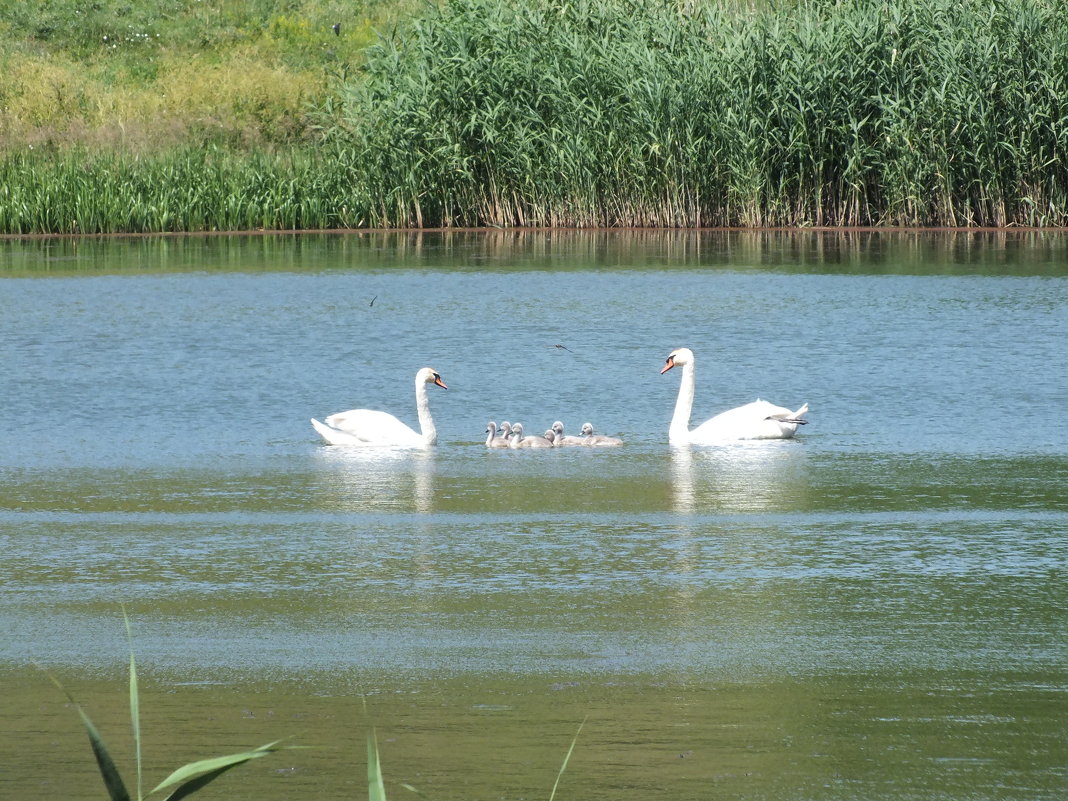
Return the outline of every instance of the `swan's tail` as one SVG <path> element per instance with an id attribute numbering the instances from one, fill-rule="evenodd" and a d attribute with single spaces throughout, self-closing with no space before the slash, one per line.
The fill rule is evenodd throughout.
<path id="1" fill-rule="evenodd" d="M 797 410 L 793 412 L 774 414 L 765 419 L 773 419 L 781 423 L 787 423 L 800 425 L 804 425 L 809 422 L 804 419 L 804 415 L 808 413 L 810 407 L 805 403 Z"/>
<path id="2" fill-rule="evenodd" d="M 313 427 L 322 437 L 326 442 L 331 443 L 332 436 L 335 432 L 335 430 L 312 417 L 310 421 Z"/>
<path id="3" fill-rule="evenodd" d="M 311 424 L 327 444 L 336 445 L 362 444 L 360 440 L 353 435 L 343 431 L 338 430 L 311 417 Z"/>
<path id="4" fill-rule="evenodd" d="M 794 423 L 801 425 L 807 424 L 809 422 L 803 418 L 808 412 L 810 409 L 806 401 L 799 409 L 795 411 L 787 418 L 782 422 Z"/>

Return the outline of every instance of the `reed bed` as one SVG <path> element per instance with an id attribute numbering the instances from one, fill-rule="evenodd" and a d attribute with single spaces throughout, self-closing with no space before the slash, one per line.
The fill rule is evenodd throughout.
<path id="1" fill-rule="evenodd" d="M 427 11 L 405 38 L 382 40 L 369 55 L 364 77 L 344 88 L 342 122 L 330 134 L 343 143 L 355 174 L 365 177 L 367 205 L 360 217 L 372 226 L 499 226 L 1064 225 L 1068 219 L 1068 5 L 1056 0 L 861 0 L 773 2 L 753 6 L 731 2 L 681 3 L 664 0 L 450 0 Z"/>
<path id="2" fill-rule="evenodd" d="M 118 153 L 93 154 L 76 150 L 44 154 L 21 152 L 0 160 L 0 232 L 13 234 L 58 233 L 63 234 L 227 231 L 246 230 L 296 230 L 352 227 L 355 223 L 344 179 L 331 165 L 335 160 L 311 150 L 287 150 L 281 154 L 191 148 L 147 156 Z"/>
<path id="3" fill-rule="evenodd" d="M 337 82 L 310 125 L 322 139 L 275 148 L 188 147 L 151 153 L 21 149 L 0 156 L 0 233 L 93 233 L 368 227 L 557 226 L 575 227 L 806 226 L 1062 226 L 1068 224 L 1068 3 L 1055 0 L 787 0 L 745 4 L 734 0 L 445 0 L 426 4 L 419 17 L 367 50 L 361 70 Z"/>

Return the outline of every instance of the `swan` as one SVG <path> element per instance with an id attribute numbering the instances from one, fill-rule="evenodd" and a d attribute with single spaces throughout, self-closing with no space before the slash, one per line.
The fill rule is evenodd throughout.
<path id="1" fill-rule="evenodd" d="M 415 378 L 415 393 L 420 432 L 415 431 L 392 415 L 385 412 L 366 409 L 356 409 L 334 414 L 325 418 L 325 423 L 311 418 L 312 425 L 328 444 L 382 447 L 423 448 L 436 444 L 437 433 L 429 408 L 426 388 L 427 384 L 435 384 L 444 389 L 448 389 L 438 372 L 428 366 L 417 371 Z"/>
<path id="2" fill-rule="evenodd" d="M 486 445 L 489 448 L 508 448 L 509 444 L 506 437 L 497 436 L 497 427 L 495 422 L 489 421 L 486 427 L 487 434 Z"/>
<path id="3" fill-rule="evenodd" d="M 585 444 L 583 437 L 564 435 L 564 424 L 560 421 L 555 421 L 552 425 L 551 430 L 555 433 L 554 441 L 554 445 L 559 446 L 576 446 Z"/>
<path id="4" fill-rule="evenodd" d="M 530 448 L 542 448 L 553 447 L 553 444 L 544 437 L 538 436 L 525 437 L 523 431 L 523 427 L 521 423 L 514 423 L 512 426 L 512 437 L 508 446 L 513 449 Z"/>
<path id="5" fill-rule="evenodd" d="M 593 425 L 588 422 L 583 424 L 580 431 L 582 440 L 581 444 L 587 446 L 593 447 L 616 446 L 623 444 L 623 439 L 601 435 L 595 435 L 593 432 Z"/>
<path id="6" fill-rule="evenodd" d="M 500 424 L 501 438 L 506 444 L 510 441 L 512 433 L 512 423 L 505 421 Z"/>
<path id="7" fill-rule="evenodd" d="M 664 373 L 676 366 L 682 366 L 682 377 L 675 409 L 669 428 L 669 443 L 673 445 L 700 445 L 720 443 L 725 441 L 751 439 L 780 439 L 793 437 L 798 427 L 808 422 L 803 419 L 808 410 L 808 403 L 804 404 L 795 411 L 760 400 L 720 413 L 690 431 L 689 424 L 695 391 L 694 354 L 689 348 L 680 348 L 670 353 L 660 373 Z"/>

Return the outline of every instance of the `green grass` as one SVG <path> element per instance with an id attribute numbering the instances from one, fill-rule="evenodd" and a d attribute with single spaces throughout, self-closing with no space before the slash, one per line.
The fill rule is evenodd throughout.
<path id="1" fill-rule="evenodd" d="M 212 147 L 179 149 L 143 156 L 108 152 L 97 154 L 76 150 L 14 154 L 0 161 L 0 231 L 20 234 L 43 233 L 79 234 L 84 233 L 265 230 L 293 230 L 350 227 L 361 222 L 353 213 L 352 190 L 327 149 L 296 148 L 273 153 L 260 150 L 244 152 Z"/>
<path id="2" fill-rule="evenodd" d="M 181 144 L 212 142 L 240 145 L 277 145 L 310 140 L 310 111 L 326 102 L 333 78 L 359 66 L 364 49 L 374 40 L 376 27 L 393 25 L 408 14 L 414 0 L 215 0 L 209 3 L 198 0 L 98 0 L 0 3 L 0 151 L 44 144 L 115 149 L 164 149 Z"/>

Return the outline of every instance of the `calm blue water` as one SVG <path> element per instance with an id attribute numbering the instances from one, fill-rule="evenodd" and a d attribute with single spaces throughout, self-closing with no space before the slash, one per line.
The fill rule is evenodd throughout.
<path id="1" fill-rule="evenodd" d="M 431 399 L 443 446 L 480 441 L 487 418 L 511 416 L 539 428 L 560 417 L 574 431 L 585 419 L 640 446 L 664 444 L 678 377 L 657 375 L 667 351 L 684 344 L 696 352 L 699 383 L 694 422 L 759 396 L 786 405 L 812 404 L 814 424 L 805 431 L 808 452 L 975 454 L 1065 453 L 1068 434 L 1056 416 L 1068 401 L 1061 340 L 1067 322 L 1065 275 L 813 274 L 743 265 L 661 269 L 521 269 L 508 263 L 461 271 L 424 265 L 378 267 L 312 258 L 297 271 L 11 277 L 2 283 L 3 358 L 7 374 L 0 425 L 7 443 L 0 464 L 7 468 L 91 467 L 280 458 L 316 450 L 307 417 L 358 406 L 387 409 L 415 424 L 410 382 L 418 366 L 433 365 L 445 376 L 451 390 Z"/>
<path id="2" fill-rule="evenodd" d="M 1063 235 L 656 234 L 240 237 L 0 243 L 0 548 L 0 662 L 13 672 L 34 661 L 91 674 L 118 675 L 127 652 L 118 603 L 131 609 L 140 661 L 176 681 L 300 682 L 319 694 L 359 676 L 384 690 L 417 682 L 513 681 L 537 698 L 546 684 L 630 677 L 655 687 L 613 702 L 623 730 L 640 697 L 688 697 L 685 689 L 732 682 L 793 704 L 839 698 L 853 734 L 811 747 L 833 753 L 897 720 L 924 766 L 889 755 L 885 783 L 852 788 L 813 776 L 732 788 L 734 797 L 1054 798 L 1065 780 L 1068 599 L 1068 365 L 1068 239 Z M 666 445 L 679 371 L 658 375 L 668 351 L 683 345 L 697 353 L 695 422 L 759 397 L 787 406 L 811 405 L 810 422 L 796 440 L 677 452 Z M 354 407 L 384 408 L 414 426 L 413 375 L 424 364 L 438 369 L 450 390 L 429 389 L 440 444 L 432 453 L 374 456 L 322 445 L 307 419 Z M 560 418 L 573 433 L 586 421 L 628 443 L 611 451 L 488 452 L 481 443 L 489 420 L 523 421 L 529 434 Z M 943 753 L 923 745 L 950 719 L 976 720 L 977 758 L 939 792 Z M 1022 710 L 1011 759 L 1027 766 L 1010 782 L 996 764 L 1005 723 L 982 698 Z M 937 725 L 923 716 L 934 687 L 954 687 Z M 704 791 L 663 780 L 676 797 L 706 797 Z M 870 758 L 849 753 L 854 774 Z"/>

